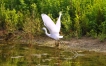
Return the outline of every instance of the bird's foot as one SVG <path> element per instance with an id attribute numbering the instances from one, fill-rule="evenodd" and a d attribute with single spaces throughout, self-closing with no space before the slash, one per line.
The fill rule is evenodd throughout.
<path id="1" fill-rule="evenodd" d="M 55 47 L 59 47 L 59 43 L 55 43 Z"/>
<path id="2" fill-rule="evenodd" d="M 55 47 L 59 47 L 59 41 L 55 41 Z"/>

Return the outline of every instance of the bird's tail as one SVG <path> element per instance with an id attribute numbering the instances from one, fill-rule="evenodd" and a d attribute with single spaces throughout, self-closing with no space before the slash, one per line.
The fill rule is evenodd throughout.
<path id="1" fill-rule="evenodd" d="M 63 38 L 63 36 L 59 36 L 59 38 Z"/>

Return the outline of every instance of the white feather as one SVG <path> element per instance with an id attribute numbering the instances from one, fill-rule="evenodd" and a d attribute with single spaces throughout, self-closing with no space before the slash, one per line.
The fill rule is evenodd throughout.
<path id="1" fill-rule="evenodd" d="M 58 19 L 56 24 L 52 21 L 50 17 L 45 14 L 41 14 L 41 16 L 45 26 L 47 27 L 42 29 L 46 30 L 45 31 L 45 34 L 50 37 L 56 40 L 59 40 L 59 38 L 63 38 L 63 36 L 59 36 L 60 29 L 61 25 L 60 19 L 62 14 L 60 12 L 60 15 Z M 46 28 L 49 30 L 50 34 L 48 34 Z"/>

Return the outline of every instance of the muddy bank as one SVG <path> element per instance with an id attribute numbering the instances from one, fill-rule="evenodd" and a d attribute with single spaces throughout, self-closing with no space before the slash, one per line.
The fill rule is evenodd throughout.
<path id="1" fill-rule="evenodd" d="M 83 37 L 80 39 L 72 38 L 68 40 L 65 40 L 61 39 L 60 42 L 59 48 L 67 49 L 70 50 L 74 49 L 79 50 L 86 50 L 91 51 L 102 52 L 106 52 L 106 41 L 102 42 L 101 43 L 99 39 L 95 39 L 88 37 Z M 45 37 L 46 38 L 43 37 L 41 38 L 39 38 L 35 41 L 40 45 L 41 45 L 53 47 L 55 46 L 55 40 Z"/>
<path id="2" fill-rule="evenodd" d="M 102 52 L 106 52 L 106 39 L 104 42 L 100 42 L 100 40 L 91 38 L 89 37 L 83 37 L 80 39 L 72 38 L 67 40 L 61 39 L 60 41 L 59 48 L 62 48 L 68 50 L 73 50 L 71 49 L 76 50 L 86 50 L 91 51 Z M 11 42 L 14 43 L 18 43 L 31 44 L 35 44 L 45 46 L 55 47 L 55 40 L 52 39 L 48 37 L 42 36 L 44 37 L 39 37 L 24 39 L 18 39 L 17 41 L 17 39 L 10 41 L 12 42 L 8 41 L 11 43 Z M 0 39 L 0 43 L 2 43 L 2 41 L 5 41 Z M 7 43 L 6 41 L 5 43 Z"/>

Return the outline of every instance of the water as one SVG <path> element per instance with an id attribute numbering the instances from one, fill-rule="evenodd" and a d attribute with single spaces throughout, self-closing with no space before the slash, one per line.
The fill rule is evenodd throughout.
<path id="1" fill-rule="evenodd" d="M 54 47 L 40 46 L 36 45 L 24 44 L 0 44 L 0 66 L 106 66 L 106 54 L 104 53 L 99 53 L 91 51 L 92 52 L 87 51 L 83 51 L 79 50 L 80 51 L 71 50 L 67 50 L 59 49 Z"/>

